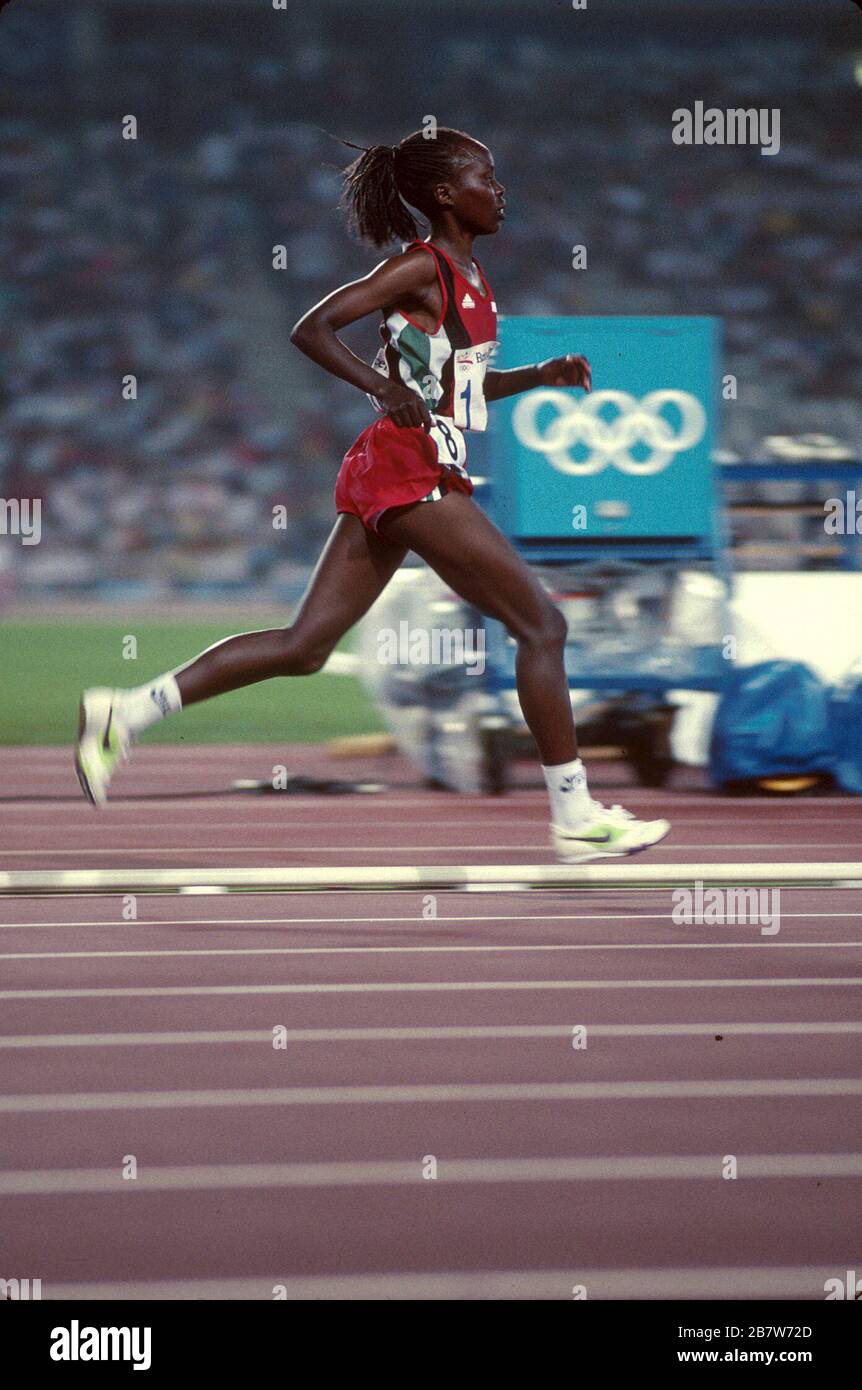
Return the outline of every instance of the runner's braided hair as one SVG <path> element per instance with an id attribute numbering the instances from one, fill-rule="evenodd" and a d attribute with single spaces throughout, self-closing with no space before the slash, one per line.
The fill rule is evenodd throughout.
<path id="1" fill-rule="evenodd" d="M 438 207 L 433 191 L 436 185 L 451 178 L 470 153 L 468 146 L 477 142 L 463 131 L 438 126 L 435 138 L 428 138 L 423 130 L 414 131 L 396 146 L 379 145 L 364 147 L 342 140 L 342 144 L 363 151 L 343 172 L 343 187 L 340 204 L 347 214 L 349 228 L 363 240 L 381 248 L 395 240 L 407 242 L 417 239 L 419 227 L 407 203 L 430 219 L 436 214 Z"/>

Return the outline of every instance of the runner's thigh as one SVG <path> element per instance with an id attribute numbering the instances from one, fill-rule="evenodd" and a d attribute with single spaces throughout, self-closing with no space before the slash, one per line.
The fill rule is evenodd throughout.
<path id="1" fill-rule="evenodd" d="M 474 500 L 464 493 L 452 491 L 436 502 L 418 504 L 396 514 L 384 515 L 380 524 L 387 538 L 416 552 L 457 594 L 484 614 L 502 622 L 515 637 L 565 636 L 566 625 L 563 617 L 535 575 L 502 532 L 494 525 Z"/>
<path id="2" fill-rule="evenodd" d="M 364 615 L 384 589 L 406 556 L 406 547 L 375 535 L 355 515 L 343 513 L 337 519 L 302 597 L 292 626 L 294 630 L 323 641 L 336 640 L 346 632 Z"/>

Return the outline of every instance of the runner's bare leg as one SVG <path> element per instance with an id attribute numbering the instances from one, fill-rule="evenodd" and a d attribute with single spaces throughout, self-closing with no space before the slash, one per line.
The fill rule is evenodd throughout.
<path id="1" fill-rule="evenodd" d="M 365 528 L 357 516 L 339 515 L 311 577 L 292 624 L 283 628 L 265 629 L 230 637 L 212 646 L 174 673 L 181 694 L 183 707 L 247 685 L 278 676 L 306 675 L 320 670 L 342 636 L 366 613 L 404 560 L 407 548 L 395 541 L 385 540 Z"/>
<path id="2" fill-rule="evenodd" d="M 536 741 L 543 765 L 566 764 L 579 756 L 563 653 L 567 634 L 566 621 L 519 553 L 470 496 L 451 490 L 440 501 L 390 510 L 379 522 L 381 533 L 392 542 L 409 548 L 425 560 L 456 593 L 487 616 L 500 620 L 517 641 L 516 674 L 518 695 L 525 720 Z"/>

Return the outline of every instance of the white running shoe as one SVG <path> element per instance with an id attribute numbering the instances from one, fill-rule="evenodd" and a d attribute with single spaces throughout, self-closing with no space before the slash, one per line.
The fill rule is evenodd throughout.
<path id="1" fill-rule="evenodd" d="M 108 688 L 92 688 L 83 693 L 80 704 L 78 737 L 75 753 L 75 767 L 81 787 L 85 795 L 94 806 L 102 806 L 106 803 L 108 785 L 119 760 L 128 758 L 132 739 L 128 730 L 118 715 L 116 707 L 118 692 Z"/>
<path id="2" fill-rule="evenodd" d="M 596 801 L 591 801 L 590 815 L 574 829 L 551 824 L 552 840 L 558 859 L 565 863 L 581 863 L 597 859 L 626 856 L 654 846 L 667 836 L 671 828 L 668 820 L 641 821 L 617 804 L 609 809 Z"/>

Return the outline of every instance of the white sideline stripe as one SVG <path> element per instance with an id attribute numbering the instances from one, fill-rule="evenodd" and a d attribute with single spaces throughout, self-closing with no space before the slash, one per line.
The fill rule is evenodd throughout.
<path id="1" fill-rule="evenodd" d="M 528 1039 L 572 1036 L 572 1025 L 500 1025 L 310 1029 L 287 1030 L 284 1036 L 288 1043 L 331 1043 L 345 1041 L 372 1041 L 484 1039 Z M 137 1046 L 148 1045 L 272 1044 L 272 1031 L 246 1030 L 116 1033 L 25 1035 L 0 1035 L 0 1049 Z M 589 1025 L 589 1036 L 611 1038 L 697 1036 L 847 1035 L 862 1033 L 862 1021 L 848 1022 L 811 1021 L 779 1023 L 649 1024 Z"/>
<path id="2" fill-rule="evenodd" d="M 813 1078 L 760 1080 L 576 1082 L 436 1084 L 224 1089 L 0 1095 L 0 1114 L 34 1114 L 164 1109 L 171 1110 L 213 1108 L 395 1104 L 441 1104 L 487 1102 L 589 1101 L 796 1097 L 862 1096 L 862 1079 Z"/>
<path id="3" fill-rule="evenodd" d="M 367 853 L 396 854 L 413 854 L 483 852 L 544 852 L 548 846 L 545 837 L 530 843 L 502 844 L 499 839 L 487 844 L 440 844 L 396 845 L 390 844 L 288 845 L 230 845 L 214 847 L 210 845 L 156 846 L 106 846 L 100 843 L 98 847 L 72 848 L 63 845 L 50 849 L 1 849 L 0 857 L 55 857 L 62 855 L 71 857 L 120 855 L 185 855 L 264 854 L 276 852 L 285 855 Z M 704 844 L 677 843 L 667 840 L 663 842 L 663 852 L 686 853 L 690 851 L 743 850 L 809 851 L 817 847 L 808 839 L 803 842 L 747 842 L 736 844 L 711 842 Z M 859 839 L 843 842 L 831 840 L 821 847 L 831 849 L 859 849 Z"/>
<path id="4" fill-rule="evenodd" d="M 311 1163 L 211 1165 L 150 1167 L 145 1164 L 137 1180 L 123 1180 L 120 1168 L 24 1170 L 0 1173 L 0 1196 L 72 1194 L 108 1194 L 128 1196 L 147 1192 L 170 1191 L 283 1188 L 315 1188 L 424 1185 L 419 1161 L 359 1161 Z M 721 1181 L 721 1158 L 718 1153 L 702 1155 L 661 1155 L 645 1157 L 443 1159 L 437 1164 L 440 1184 L 569 1182 L 578 1181 L 697 1180 Z M 762 1154 L 737 1156 L 739 1179 L 862 1177 L 862 1153 L 816 1154 Z"/>
<path id="5" fill-rule="evenodd" d="M 571 1300 L 574 1285 L 584 1285 L 588 1298 L 607 1300 L 823 1299 L 826 1280 L 845 1275 L 834 1266 L 820 1266 L 585 1269 L 574 1265 L 567 1269 L 534 1269 L 299 1275 L 276 1273 L 256 1278 L 226 1276 L 212 1279 L 155 1280 L 135 1282 L 65 1283 L 43 1282 L 43 1300 L 87 1301 L 272 1300 L 275 1287 L 284 1288 L 287 1300 L 381 1301 L 404 1300 Z"/>
<path id="6" fill-rule="evenodd" d="M 749 978 L 658 979 L 634 980 L 607 979 L 569 980 L 393 982 L 177 986 L 109 987 L 0 990 L 0 999 L 11 1000 L 92 998 L 172 997 L 236 995 L 365 994 L 380 993 L 584 990 L 639 989 L 842 987 L 862 986 L 862 977 L 753 977 Z"/>
<path id="7" fill-rule="evenodd" d="M 242 926 L 285 926 L 294 927 L 336 924 L 340 927 L 400 923 L 416 927 L 429 920 L 446 925 L 512 921 L 527 922 L 634 921 L 672 922 L 672 912 L 648 913 L 624 912 L 587 914 L 549 913 L 538 910 L 534 913 L 514 914 L 506 913 L 438 916 L 434 919 L 423 919 L 416 915 L 400 916 L 229 918 L 148 918 L 104 920 L 0 923 L 0 930 L 12 930 L 94 928 L 120 929 L 125 933 L 134 928 L 185 927 L 215 926 L 232 928 Z M 811 920 L 851 918 L 858 921 L 862 918 L 860 911 L 834 912 L 789 912 L 781 910 L 781 919 L 804 919 Z"/>
<path id="8" fill-rule="evenodd" d="M 647 951 L 777 949 L 849 949 L 862 947 L 862 941 L 830 942 L 781 942 L 770 939 L 756 942 L 710 942 L 550 944 L 498 944 L 447 946 L 257 947 L 247 948 L 177 948 L 163 949 L 17 952 L 0 954 L 0 961 L 76 959 L 249 956 L 308 956 L 438 954 Z M 732 923 L 719 925 L 749 925 Z"/>
<path id="9" fill-rule="evenodd" d="M 623 859 L 622 863 L 485 865 L 357 866 L 250 868 L 235 867 L 160 869 L 136 868 L 91 870 L 0 871 L 0 893 L 36 893 L 67 890 L 135 892 L 155 889 L 219 886 L 236 890 L 276 888 L 280 891 L 343 888 L 375 890 L 409 887 L 465 888 L 478 884 L 537 884 L 542 886 L 639 888 L 657 884 L 664 886 L 703 884 L 739 887 L 763 884 L 862 886 L 862 862 L 660 864 L 630 864 Z"/>

